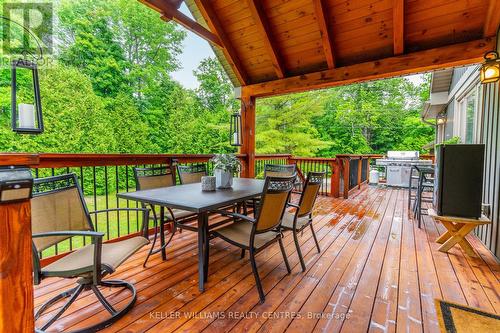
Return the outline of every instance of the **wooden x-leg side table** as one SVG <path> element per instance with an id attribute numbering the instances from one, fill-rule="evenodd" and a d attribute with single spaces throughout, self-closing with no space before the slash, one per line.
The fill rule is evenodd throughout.
<path id="1" fill-rule="evenodd" d="M 484 216 L 478 219 L 473 219 L 449 216 L 439 216 L 433 209 L 429 209 L 427 214 L 444 225 L 447 231 L 435 240 L 437 243 L 442 244 L 438 250 L 447 253 L 454 245 L 459 244 L 466 254 L 472 257 L 477 257 L 476 253 L 469 242 L 465 237 L 477 226 L 491 223 L 491 221 Z"/>

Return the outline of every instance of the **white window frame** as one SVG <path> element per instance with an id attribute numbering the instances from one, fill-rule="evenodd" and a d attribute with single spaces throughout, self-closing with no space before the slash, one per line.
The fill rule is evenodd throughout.
<path id="1" fill-rule="evenodd" d="M 481 100 L 482 100 L 481 95 L 482 91 L 480 82 L 474 80 L 472 84 L 469 85 L 457 93 L 457 97 L 454 104 L 454 124 L 453 135 L 460 137 L 462 143 L 466 143 L 466 110 L 467 112 L 466 102 L 468 97 L 475 93 L 473 129 L 473 134 L 472 143 L 479 143 L 481 140 L 481 119 L 482 115 Z"/>

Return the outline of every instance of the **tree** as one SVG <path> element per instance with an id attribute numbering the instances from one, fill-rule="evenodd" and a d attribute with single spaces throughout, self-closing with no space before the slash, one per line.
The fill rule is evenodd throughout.
<path id="1" fill-rule="evenodd" d="M 256 126 L 256 148 L 259 153 L 289 153 L 301 156 L 314 156 L 317 151 L 328 146 L 328 140 L 322 140 L 318 131 L 313 125 L 311 121 L 313 117 L 321 115 L 323 111 L 324 92 L 320 91 L 310 92 L 276 97 L 259 100 L 257 105 Z"/>

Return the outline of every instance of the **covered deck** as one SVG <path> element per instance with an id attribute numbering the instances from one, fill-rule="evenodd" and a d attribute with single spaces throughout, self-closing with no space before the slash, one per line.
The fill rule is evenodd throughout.
<path id="1" fill-rule="evenodd" d="M 438 245 L 435 240 L 445 229 L 425 215 L 422 230 L 408 215 L 406 190 L 381 187 L 364 186 L 352 192 L 348 200 L 321 195 L 315 211 L 314 224 L 322 250 L 320 254 L 316 252 L 310 230 L 305 231 L 300 239 L 307 266 L 307 272 L 301 271 L 291 234 L 285 234 L 285 244 L 293 274 L 287 275 L 277 244 L 258 254 L 257 260 L 266 295 L 266 303 L 260 304 L 248 257 L 241 259 L 239 249 L 218 239 L 212 241 L 208 281 L 204 293 L 199 292 L 197 279 L 196 234 L 188 232 L 177 234 L 167 252 L 167 261 L 162 261 L 159 255 L 152 257 L 145 270 L 142 265 L 147 249 L 137 253 L 122 266 L 113 277 L 134 282 L 138 292 L 137 302 L 131 311 L 103 332 L 143 332 L 149 330 L 159 332 L 187 331 L 192 332 L 254 331 L 293 332 L 332 331 L 351 332 L 439 332 L 435 303 L 435 298 L 478 308 L 491 313 L 500 314 L 500 266 L 495 258 L 475 236 L 468 236 L 478 255 L 477 259 L 466 255 L 457 246 L 447 254 L 437 251 Z M 91 294 L 77 301 L 49 332 L 72 330 L 100 321 L 107 313 Z M 73 281 L 54 279 L 48 279 L 35 289 L 35 308 L 49 298 L 71 286 Z M 127 291 L 110 295 L 110 301 L 119 307 L 128 296 Z"/>

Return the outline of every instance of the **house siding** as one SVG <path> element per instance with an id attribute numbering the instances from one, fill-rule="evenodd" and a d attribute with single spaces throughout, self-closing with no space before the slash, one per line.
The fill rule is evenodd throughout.
<path id="1" fill-rule="evenodd" d="M 497 257 L 500 257 L 500 235 L 499 231 L 500 215 L 500 138 L 499 130 L 500 129 L 500 83 L 487 84 L 483 86 L 482 103 L 483 120 L 481 126 L 481 142 L 485 144 L 486 151 L 485 154 L 485 165 L 483 191 L 483 203 L 491 205 L 491 216 L 492 224 L 479 227 L 475 230 L 476 233 L 481 240 Z"/>
<path id="2" fill-rule="evenodd" d="M 500 158 L 500 82 L 484 85 L 479 96 L 480 100 L 478 112 L 479 114 L 479 128 L 478 143 L 485 143 L 485 163 L 483 187 L 483 203 L 490 205 L 490 217 L 493 224 L 481 226 L 475 229 L 475 233 L 488 248 L 500 259 Z M 467 80 L 461 80 L 466 73 L 469 67 L 455 68 L 450 86 L 450 93 L 455 92 L 454 96 L 450 96 L 450 99 L 446 109 L 447 119 L 445 127 L 444 140 L 448 140 L 454 137 L 454 119 L 456 110 L 454 110 L 457 96 L 456 92 L 461 89 L 460 84 L 464 85 Z M 475 70 L 471 75 L 479 78 L 479 73 Z"/>

